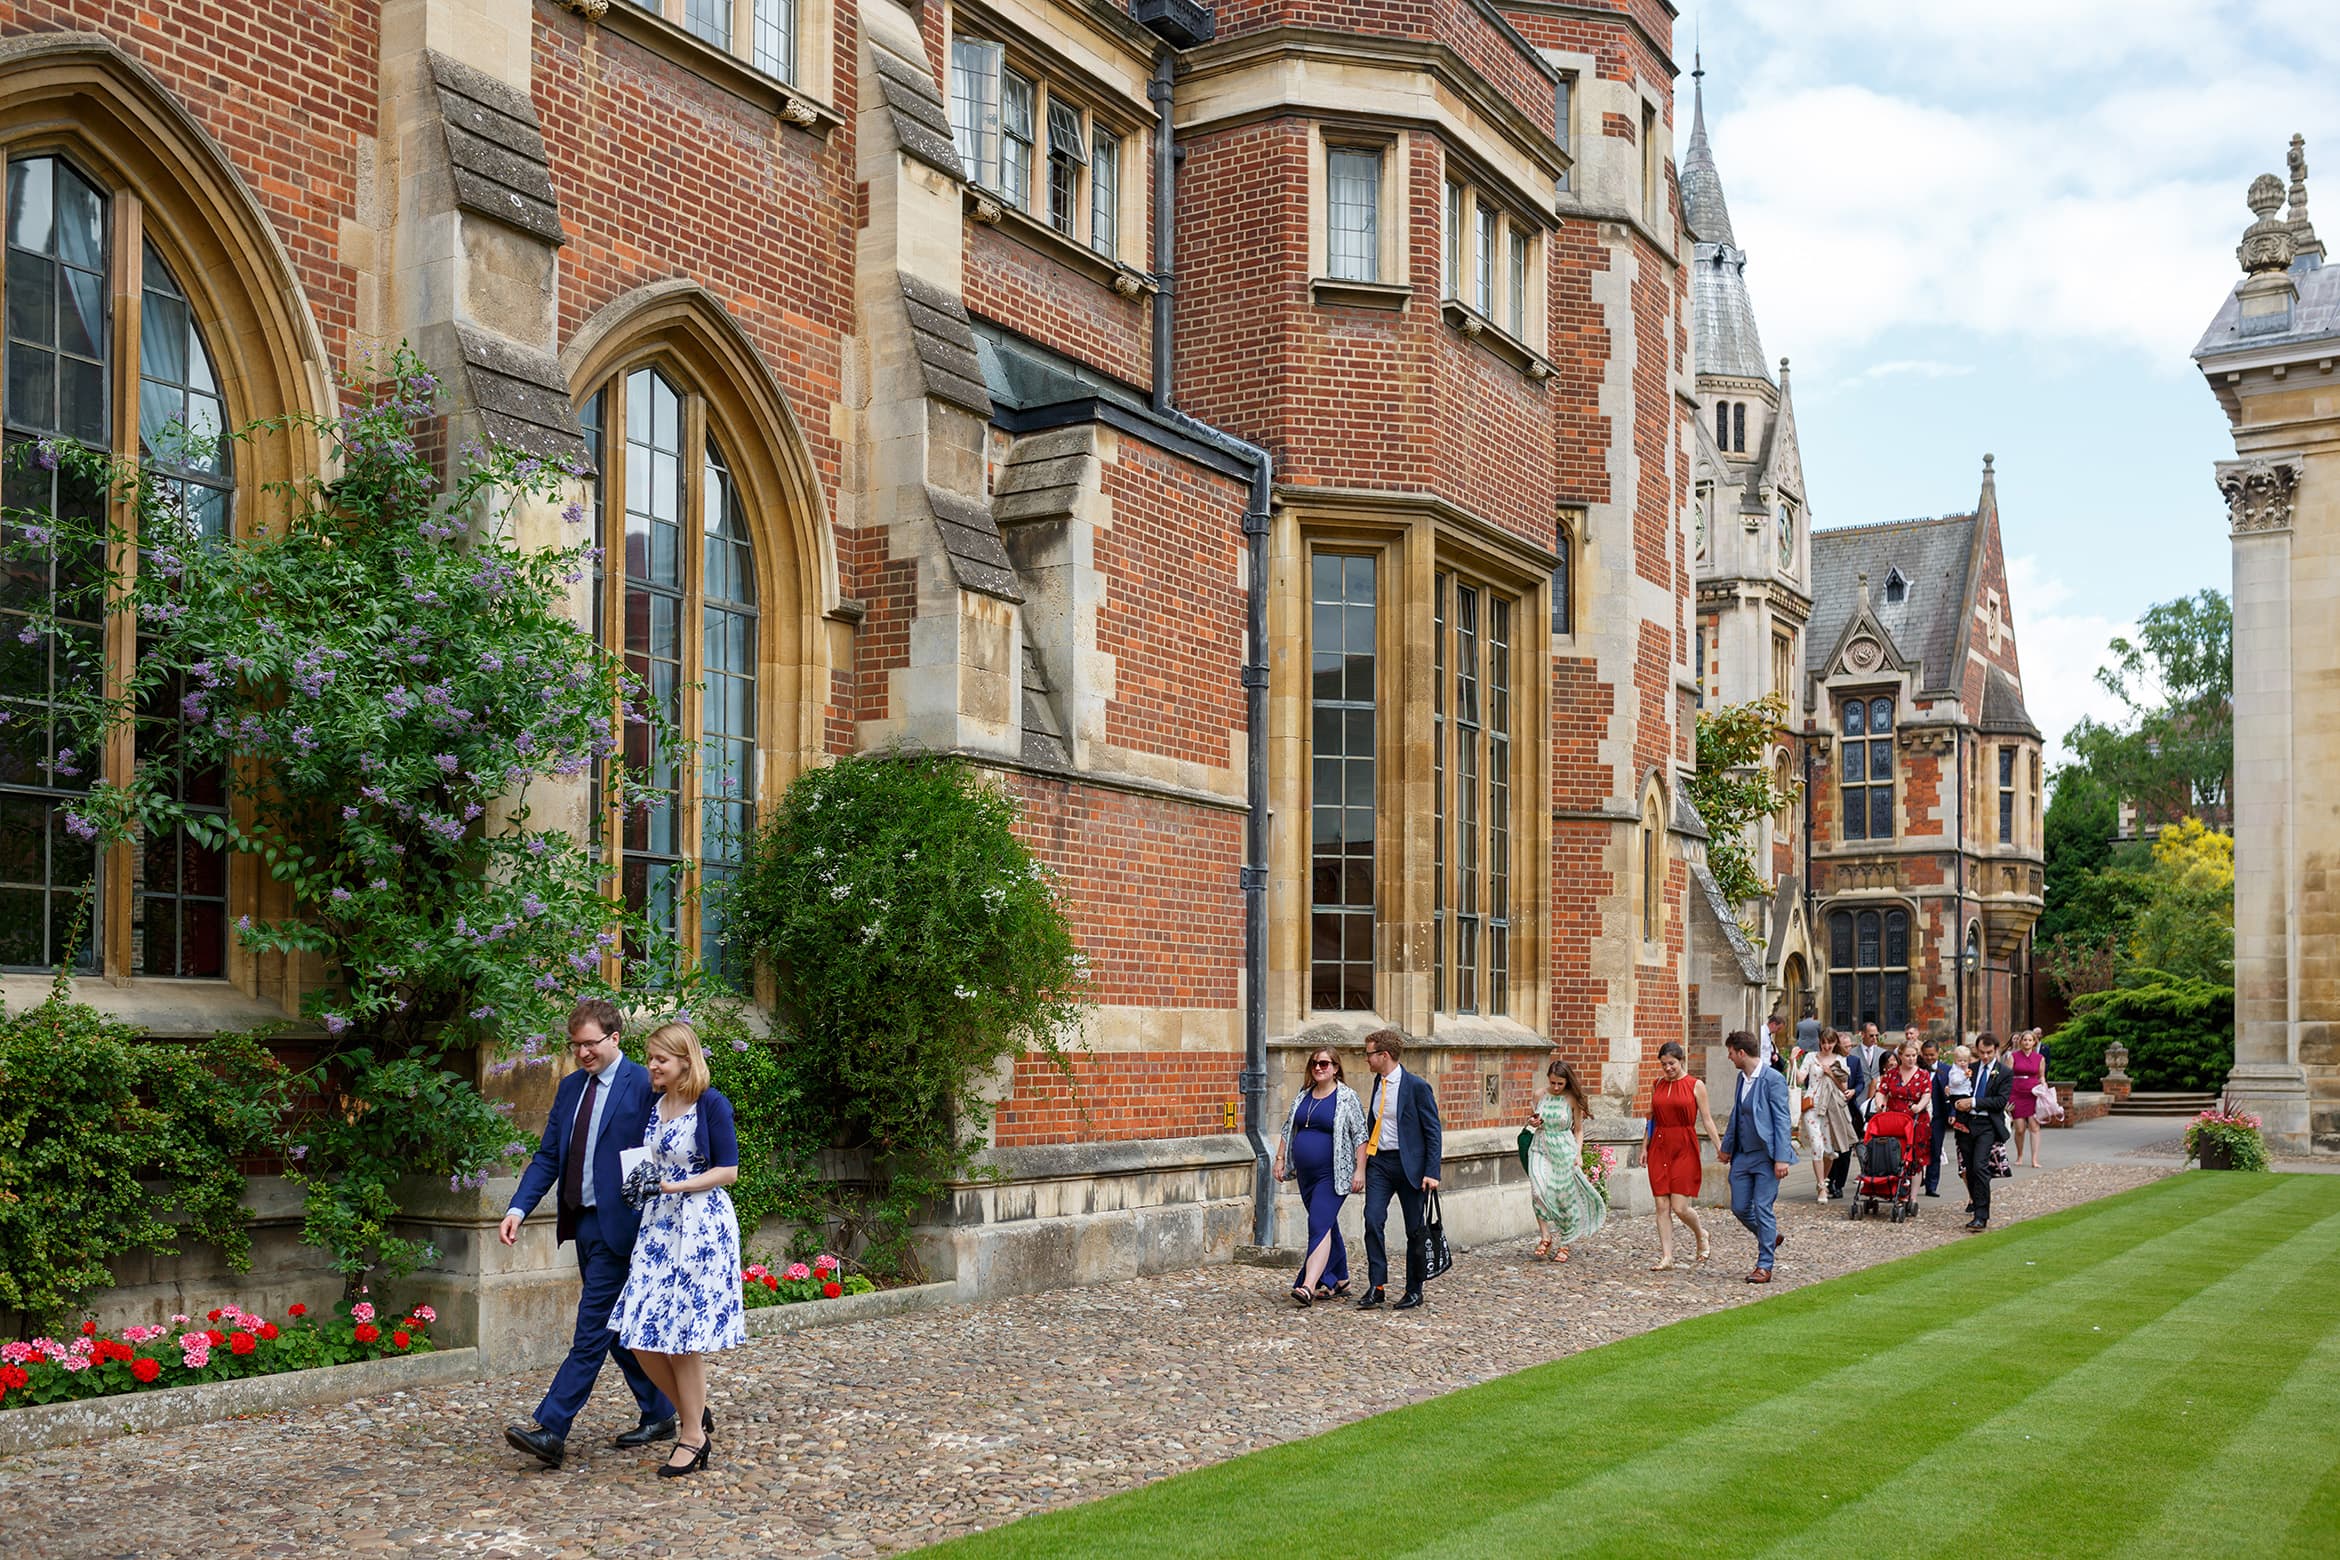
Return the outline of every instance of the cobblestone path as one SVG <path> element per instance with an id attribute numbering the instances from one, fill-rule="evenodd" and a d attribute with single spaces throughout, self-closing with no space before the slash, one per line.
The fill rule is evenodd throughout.
<path id="1" fill-rule="evenodd" d="M 660 1454 L 609 1452 L 606 1437 L 631 1424 L 631 1404 L 611 1371 L 572 1436 L 567 1467 L 550 1473 L 505 1447 L 499 1430 L 533 1410 L 546 1376 L 501 1379 L 55 1450 L 0 1463 L 11 1560 L 265 1556 L 855 1556 L 893 1552 L 1313 1433 L 1713 1309 L 1732 1306 L 1954 1239 L 1958 1200 L 1946 1194 L 1913 1225 L 1845 1221 L 1840 1205 L 1781 1204 L 1788 1237 L 1769 1291 L 1742 1282 L 1752 1242 L 1718 1210 L 1715 1259 L 1701 1268 L 1651 1275 L 1655 1236 L 1649 1219 L 1620 1220 L 1562 1266 L 1531 1263 L 1525 1240 L 1465 1252 L 1420 1311 L 1363 1315 L 1348 1307 L 1294 1309 L 1282 1274 L 1225 1266 L 752 1341 L 712 1367 L 717 1455 L 709 1474 L 678 1483 L 652 1476 Z M 1997 1194 L 2002 1223 L 2093 1199 L 2169 1173 L 2162 1165 L 2083 1164 L 2025 1174 Z M 1362 1347 L 1395 1335 L 1409 1369 L 1325 1395 L 1323 1382 L 1351 1382 Z"/>

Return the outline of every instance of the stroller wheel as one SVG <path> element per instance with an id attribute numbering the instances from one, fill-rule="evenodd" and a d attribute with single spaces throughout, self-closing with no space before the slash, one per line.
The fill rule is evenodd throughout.
<path id="1" fill-rule="evenodd" d="M 1846 1216 L 1848 1220 L 1857 1220 L 1861 1217 L 1862 1205 L 1862 1196 L 1856 1191 L 1847 1201 Z"/>
<path id="2" fill-rule="evenodd" d="M 1896 1225 L 1902 1222 L 1904 1216 L 1902 1205 L 1897 1202 L 1893 1206 L 1891 1212 L 1891 1222 Z"/>

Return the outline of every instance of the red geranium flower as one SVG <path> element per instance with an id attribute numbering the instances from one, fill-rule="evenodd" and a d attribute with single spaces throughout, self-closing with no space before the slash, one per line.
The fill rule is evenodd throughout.
<path id="1" fill-rule="evenodd" d="M 232 1354 L 239 1355 L 249 1355 L 256 1348 L 256 1340 L 251 1333 L 239 1330 L 232 1334 L 229 1341 Z"/>
<path id="2" fill-rule="evenodd" d="M 97 1331 L 97 1326 L 94 1320 L 85 1320 L 81 1325 L 81 1332 L 83 1336 L 94 1336 Z"/>
<path id="3" fill-rule="evenodd" d="M 403 1330 L 397 1330 L 392 1333 L 391 1340 L 394 1347 L 400 1350 L 405 1350 L 410 1346 L 411 1340 L 410 1334 Z"/>
<path id="4" fill-rule="evenodd" d="M 275 1340 L 279 1335 L 279 1328 L 273 1322 L 264 1322 L 258 1330 L 258 1337 L 263 1340 Z"/>
<path id="5" fill-rule="evenodd" d="M 159 1377 L 161 1366 L 159 1361 L 151 1357 L 135 1359 L 131 1365 L 131 1372 L 135 1380 L 143 1384 L 151 1383 Z"/>
<path id="6" fill-rule="evenodd" d="M 768 1290 L 776 1291 L 780 1280 L 775 1276 L 768 1274 L 761 1280 Z"/>
<path id="7" fill-rule="evenodd" d="M 841 1284 L 832 1281 L 823 1285 L 822 1290 L 823 1297 L 832 1299 L 840 1297 L 843 1293 Z"/>
<path id="8" fill-rule="evenodd" d="M 288 1315 L 297 1318 L 307 1314 L 307 1308 L 305 1304 L 295 1303 L 288 1307 Z"/>
<path id="9" fill-rule="evenodd" d="M 29 1375 L 21 1366 L 12 1365 L 0 1365 L 0 1389 L 13 1389 L 25 1387 L 29 1381 Z"/>
<path id="10" fill-rule="evenodd" d="M 206 1319 L 213 1322 L 221 1320 L 223 1313 L 222 1309 L 216 1308 L 209 1311 L 206 1315 Z"/>
<path id="11" fill-rule="evenodd" d="M 211 1345 L 215 1347 L 227 1343 L 227 1335 L 215 1327 L 206 1330 L 206 1335 Z"/>
<path id="12" fill-rule="evenodd" d="M 48 1363 L 48 1357 L 45 1352 L 37 1348 L 28 1349 L 25 1362 L 32 1364 Z"/>
<path id="13" fill-rule="evenodd" d="M 356 1341 L 362 1344 L 370 1344 L 376 1342 L 380 1336 L 379 1329 L 372 1323 L 360 1323 L 355 1327 L 353 1335 Z"/>

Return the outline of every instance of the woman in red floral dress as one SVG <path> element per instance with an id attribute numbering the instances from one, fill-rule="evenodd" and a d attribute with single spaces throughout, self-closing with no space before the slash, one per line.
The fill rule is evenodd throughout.
<path id="1" fill-rule="evenodd" d="M 1920 1172 L 1930 1163 L 1932 1078 L 1919 1064 L 1917 1044 L 1905 1042 L 1897 1049 L 1894 1064 L 1883 1071 L 1871 1092 L 1872 1109 L 1880 1100 L 1885 1108 L 1909 1113 L 1913 1124 L 1908 1141 L 1911 1163 Z"/>

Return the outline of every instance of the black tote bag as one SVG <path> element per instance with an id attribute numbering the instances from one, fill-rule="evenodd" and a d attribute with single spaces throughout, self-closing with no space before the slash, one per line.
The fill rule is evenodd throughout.
<path id="1" fill-rule="evenodd" d="M 1425 1255 L 1424 1275 L 1426 1280 L 1439 1278 L 1453 1266 L 1453 1254 L 1444 1229 L 1438 1190 L 1433 1189 L 1427 1193 L 1427 1207 L 1422 1236 Z"/>

